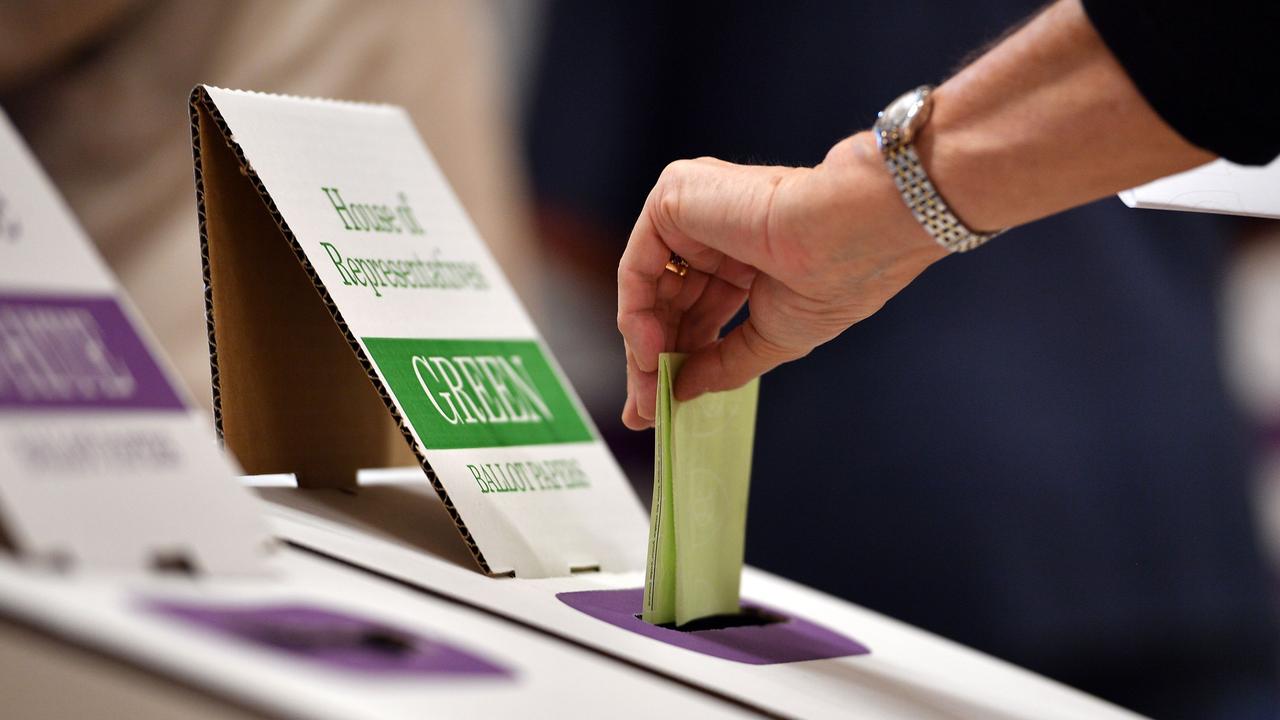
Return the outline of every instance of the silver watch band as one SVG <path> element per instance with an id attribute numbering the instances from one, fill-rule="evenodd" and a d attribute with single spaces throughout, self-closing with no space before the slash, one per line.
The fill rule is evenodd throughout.
<path id="1" fill-rule="evenodd" d="M 1005 231 L 985 233 L 971 231 L 949 208 L 928 177 L 912 144 L 905 143 L 886 149 L 883 153 L 883 158 L 904 201 L 916 219 L 937 242 L 950 252 L 964 252 L 976 248 Z"/>

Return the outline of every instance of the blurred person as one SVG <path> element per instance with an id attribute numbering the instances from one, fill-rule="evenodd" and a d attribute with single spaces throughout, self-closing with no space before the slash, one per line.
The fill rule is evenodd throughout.
<path id="1" fill-rule="evenodd" d="M 536 300 L 537 258 L 526 239 L 526 210 L 513 126 L 508 110 L 492 6 L 463 0 L 356 2 L 352 0 L 34 0 L 0 3 L 0 100 L 129 293 L 198 400 L 210 404 L 210 385 L 187 101 L 191 88 L 199 83 L 277 93 L 390 103 L 404 106 L 484 237 L 524 298 Z"/>
<path id="2" fill-rule="evenodd" d="M 1260 448 L 1260 458 L 1255 494 L 1261 529 L 1273 566 L 1280 566 L 1280 221 L 1249 220 L 1241 234 L 1239 246 L 1233 254 L 1224 283 L 1225 356 L 1230 384 L 1252 422 Z"/>
<path id="3" fill-rule="evenodd" d="M 675 331 L 683 282 L 661 268 L 670 250 L 685 249 L 696 272 L 726 254 L 720 284 L 693 277 L 721 296 L 690 312 L 693 351 L 752 293 L 752 311 L 770 310 L 767 339 L 706 346 L 701 373 L 682 374 L 680 394 L 730 386 L 784 359 L 810 353 L 802 363 L 777 366 L 762 386 L 747 561 L 978 647 L 1157 718 L 1272 718 L 1279 715 L 1276 614 L 1249 502 L 1250 436 L 1222 381 L 1216 295 L 1233 225 L 1216 218 L 1127 211 L 1113 198 L 1035 222 L 971 255 L 949 256 L 943 268 L 915 276 L 946 253 L 915 223 L 867 135 L 829 149 L 904 90 L 936 78 L 997 31 L 1038 9 L 1038 3 L 998 0 L 967 3 L 596 3 L 554 2 L 527 131 L 540 222 L 560 256 L 603 282 L 598 307 L 611 307 L 616 261 L 639 211 L 644 210 L 618 278 L 645 278 L 621 293 L 620 324 L 669 300 Z M 1051 136 L 1063 141 L 1018 165 L 997 157 L 986 170 L 1046 177 L 1044 155 L 1104 185 L 1129 178 L 1071 144 L 1083 133 L 1117 156 L 1154 147 L 1134 183 L 1210 159 L 1155 120 L 1072 3 L 1060 3 L 1047 13 L 1072 13 L 1070 41 L 1089 45 L 1085 67 L 1054 62 L 1052 35 L 1022 35 L 1023 62 L 974 66 L 958 75 L 973 88 L 995 77 L 1016 87 L 1010 143 Z M 831 269 L 851 269 L 847 306 L 777 305 L 788 289 L 736 252 L 758 248 L 761 224 L 738 225 L 788 170 L 701 160 L 672 167 L 650 198 L 670 197 L 685 227 L 645 203 L 654 179 L 671 159 L 698 156 L 806 167 L 823 164 L 844 183 L 809 184 L 784 228 L 802 228 L 833 255 L 794 282 L 841 282 Z M 1122 188 L 1046 181 L 1007 185 L 973 220 L 981 229 L 1025 222 Z M 625 334 L 635 358 L 626 418 L 635 427 L 651 419 L 652 388 L 643 377 L 656 352 L 652 324 Z M 1105 99 L 1049 91 L 1054 111 L 1091 113 L 1066 128 L 1026 98 L 1035 78 L 1067 83 L 1078 73 L 1111 82 Z M 1194 21 L 1161 27 L 1157 5 L 1146 5 L 1150 32 L 1194 32 Z M 1222 59 L 1182 78 L 1202 91 Z M 1128 121 L 1149 123 L 1137 137 L 1101 134 Z M 1247 60 L 1259 54 L 1258 25 L 1240 37 Z M 993 101 L 966 117 L 1008 119 Z M 1254 131 L 1263 124 L 1245 108 L 1232 117 Z M 752 359 L 742 350 L 752 344 L 774 352 Z M 714 253 L 700 250 L 701 237 L 714 238 Z M 1191 3 L 1159 6 L 1185 13 Z"/>

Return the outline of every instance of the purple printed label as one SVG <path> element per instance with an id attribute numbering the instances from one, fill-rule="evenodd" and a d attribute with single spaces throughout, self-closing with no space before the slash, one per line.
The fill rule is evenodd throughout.
<path id="1" fill-rule="evenodd" d="M 181 410 L 185 406 L 114 298 L 106 297 L 87 298 L 24 296 L 0 293 L 0 410 L 73 409 L 140 409 Z"/>
<path id="2" fill-rule="evenodd" d="M 784 663 L 868 654 L 870 649 L 856 641 L 803 618 L 786 614 L 759 604 L 744 602 L 743 607 L 763 616 L 771 616 L 777 620 L 764 624 L 700 630 L 681 630 L 650 624 L 638 618 L 642 608 L 643 588 L 585 591 L 559 593 L 556 597 L 565 604 L 590 616 L 615 626 L 668 644 L 730 661 L 756 665 Z"/>
<path id="3" fill-rule="evenodd" d="M 146 609 L 157 614 L 183 621 L 204 629 L 333 670 L 381 676 L 467 676 L 509 678 L 514 675 L 510 669 L 456 646 L 383 623 L 376 622 L 353 615 L 304 605 L 219 606 L 154 600 L 145 604 Z"/>

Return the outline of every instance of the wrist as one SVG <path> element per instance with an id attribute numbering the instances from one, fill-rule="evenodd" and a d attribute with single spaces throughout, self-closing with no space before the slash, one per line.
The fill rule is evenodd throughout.
<path id="1" fill-rule="evenodd" d="M 825 185 L 843 209 L 837 215 L 843 228 L 842 234 L 848 234 L 850 228 L 857 228 L 862 241 L 881 248 L 884 252 L 899 254 L 907 264 L 918 265 L 920 270 L 950 254 L 922 227 L 904 201 L 883 159 L 873 132 L 863 131 L 843 140 L 832 148 L 815 171 L 828 177 Z"/>
<path id="2" fill-rule="evenodd" d="M 1012 228 L 1207 161 L 1212 156 L 1187 144 L 1154 113 L 1092 27 L 1078 2 L 1057 2 L 933 91 L 933 111 L 917 138 L 915 150 L 935 186 L 956 215 L 972 229 Z"/>
<path id="3" fill-rule="evenodd" d="M 945 85 L 934 90 L 934 109 L 929 121 L 917 134 L 913 144 L 921 164 L 935 187 L 953 213 L 969 228 L 977 232 L 989 232 L 1014 226 L 1033 218 L 1022 216 L 1016 188 L 1012 194 L 998 198 L 989 189 L 1009 172 L 1008 163 L 1016 159 L 1006 152 L 1008 143 L 988 137 L 969 126 L 961 111 L 952 100 L 954 93 Z"/>

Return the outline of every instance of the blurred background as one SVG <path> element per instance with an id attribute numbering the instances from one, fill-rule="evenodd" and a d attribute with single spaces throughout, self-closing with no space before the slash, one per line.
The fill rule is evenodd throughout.
<path id="1" fill-rule="evenodd" d="M 1280 231 L 1267 222 L 1128 209 L 1108 199 L 1010 233 L 987 248 L 938 264 L 879 313 L 801 362 L 772 372 L 762 384 L 747 561 L 997 655 L 1157 718 L 1280 718 L 1280 651 L 1275 570 L 1280 553 Z M 625 363 L 614 323 L 616 263 L 635 215 L 663 165 L 676 158 L 711 155 L 739 162 L 813 165 L 839 139 L 871 124 L 878 109 L 909 87 L 942 80 L 970 54 L 1034 11 L 1040 3 L 1017 0 L 858 2 L 495 0 L 410 2 L 125 0 L 0 2 L 0 98 L 179 366 L 195 398 L 210 402 L 186 100 L 194 83 L 405 105 L 647 503 L 653 437 L 621 429 Z"/>

